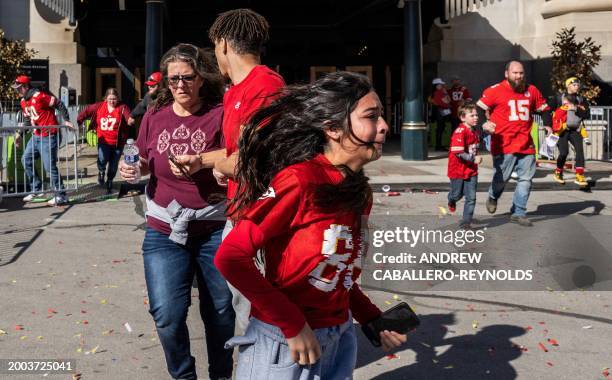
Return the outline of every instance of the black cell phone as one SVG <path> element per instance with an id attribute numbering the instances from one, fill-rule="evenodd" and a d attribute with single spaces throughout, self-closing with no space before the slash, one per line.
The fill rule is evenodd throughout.
<path id="1" fill-rule="evenodd" d="M 193 181 L 193 179 L 184 167 L 184 166 L 176 161 L 175 157 L 172 153 L 168 152 L 168 159 L 180 170 L 184 177 L 188 179 L 189 181 Z"/>
<path id="2" fill-rule="evenodd" d="M 373 345 L 377 347 L 381 346 L 380 337 L 380 332 L 385 330 L 397 332 L 401 334 L 405 334 L 410 331 L 415 329 L 419 326 L 420 322 L 419 318 L 406 302 L 401 302 L 392 308 L 382 313 L 381 316 L 370 322 L 362 326 L 363 332 Z"/>

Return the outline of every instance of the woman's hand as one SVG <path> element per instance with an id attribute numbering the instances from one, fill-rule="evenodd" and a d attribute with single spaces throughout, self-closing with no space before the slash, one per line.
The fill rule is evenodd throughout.
<path id="1" fill-rule="evenodd" d="M 389 351 L 400 346 L 407 341 L 407 334 L 400 334 L 394 331 L 385 330 L 380 332 L 380 338 L 383 350 L 385 351 Z"/>
<path id="2" fill-rule="evenodd" d="M 301 365 L 315 364 L 319 359 L 321 355 L 321 349 L 318 341 L 314 333 L 307 323 L 306 323 L 300 332 L 292 338 L 287 339 L 288 346 L 293 360 Z"/>
<path id="3" fill-rule="evenodd" d="M 483 130 L 487 132 L 489 134 L 494 134 L 496 126 L 496 124 L 490 121 L 486 121 L 482 126 Z"/>
<path id="4" fill-rule="evenodd" d="M 476 155 L 474 159 L 474 163 L 478 165 L 481 164 L 483 159 L 482 156 L 478 155 Z"/>
<path id="5" fill-rule="evenodd" d="M 212 172 L 219 186 L 227 187 L 228 183 L 228 177 L 226 176 L 215 168 L 214 167 Z"/>
<path id="6" fill-rule="evenodd" d="M 200 158 L 198 154 L 194 155 L 181 155 L 174 157 L 174 160 L 183 167 L 186 172 L 191 175 L 197 172 L 203 168 Z M 170 160 L 169 161 L 170 169 L 175 176 L 180 177 L 184 177 L 184 176 L 180 169 Z"/>
<path id="7" fill-rule="evenodd" d="M 119 171 L 122 179 L 129 182 L 137 180 L 136 176 L 137 172 L 134 166 L 128 164 L 122 159 L 119 164 Z M 141 165 L 141 162 L 139 162 L 139 165 Z"/>

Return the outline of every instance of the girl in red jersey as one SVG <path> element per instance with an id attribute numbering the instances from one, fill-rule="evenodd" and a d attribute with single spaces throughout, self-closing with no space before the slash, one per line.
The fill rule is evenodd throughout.
<path id="1" fill-rule="evenodd" d="M 357 343 L 352 317 L 362 324 L 378 318 L 381 312 L 362 292 L 356 283 L 361 271 L 361 260 L 364 250 L 361 233 L 362 216 L 367 215 L 371 207 L 371 190 L 362 169 L 365 164 L 379 158 L 388 128 L 382 116 L 382 105 L 367 78 L 355 73 L 337 72 L 324 77 L 311 85 L 288 87 L 274 103 L 255 114 L 242 132 L 237 169 L 238 194 L 234 201 L 234 215 L 239 221 L 220 247 L 214 262 L 224 277 L 252 302 L 250 323 L 244 336 L 233 337 L 225 347 L 241 346 L 236 378 L 321 379 L 350 379 L 356 363 Z M 406 335 L 385 331 L 380 334 L 384 349 L 396 347 L 406 341 Z M 258 271 L 253 260 L 258 249 L 264 249 L 265 276 Z"/>
<path id="2" fill-rule="evenodd" d="M 119 101 L 119 96 L 118 91 L 114 88 L 108 88 L 105 95 L 104 101 L 90 105 L 83 110 L 78 116 L 77 122 L 81 124 L 87 119 L 92 119 L 88 129 L 95 129 L 98 137 L 98 154 L 97 165 L 99 170 L 98 181 L 100 188 L 105 186 L 109 194 L 112 190 L 112 182 L 117 172 L 120 158 L 124 144 L 128 137 L 128 120 L 130 116 L 130 111 L 128 107 Z"/>

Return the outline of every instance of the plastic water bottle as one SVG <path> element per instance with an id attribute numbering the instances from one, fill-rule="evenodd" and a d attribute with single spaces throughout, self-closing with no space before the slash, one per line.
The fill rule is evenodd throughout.
<path id="1" fill-rule="evenodd" d="M 129 165 L 134 167 L 136 170 L 136 177 L 133 181 L 127 181 L 132 184 L 135 184 L 139 182 L 141 177 L 139 163 L 139 151 L 138 147 L 134 143 L 134 139 L 128 139 L 125 146 L 123 151 L 124 157 L 124 162 Z"/>

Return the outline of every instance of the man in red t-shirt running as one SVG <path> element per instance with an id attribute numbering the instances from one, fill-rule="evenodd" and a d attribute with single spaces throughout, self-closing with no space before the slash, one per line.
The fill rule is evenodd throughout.
<path id="1" fill-rule="evenodd" d="M 55 192 L 55 196 L 47 202 L 50 206 L 54 206 L 66 203 L 67 201 L 60 173 L 57 167 L 57 152 L 60 139 L 57 128 L 38 128 L 33 130 L 32 138 L 28 142 L 22 156 L 22 164 L 27 177 L 31 193 L 23 198 L 23 202 L 29 202 L 42 195 L 43 185 L 34 168 L 35 161 L 41 157 L 45 171 L 49 174 L 51 180 L 50 189 Z M 31 87 L 29 77 L 25 75 L 18 75 L 12 87 L 22 98 L 20 102 L 25 121 L 24 125 L 41 127 L 58 126 L 58 121 L 55 115 L 55 110 L 59 111 L 64 120 L 64 124 L 74 130 L 74 125 L 70 122 L 68 112 L 64 104 L 54 96 L 40 89 Z M 16 142 L 18 146 L 21 142 L 21 134 L 17 131 Z"/>
<path id="2" fill-rule="evenodd" d="M 526 83 L 523 65 L 517 61 L 511 61 L 506 65 L 505 80 L 486 89 L 478 102 L 482 119 L 486 121 L 482 128 L 491 135 L 491 153 L 493 157 L 494 173 L 486 206 L 488 213 L 495 213 L 497 206 L 497 201 L 503 193 L 505 185 L 515 170 L 518 175 L 518 181 L 514 194 L 510 221 L 525 226 L 533 225 L 526 217 L 527 202 L 529 197 L 533 178 L 535 174 L 535 148 L 531 136 L 531 131 L 533 120 L 533 113 L 540 113 L 547 132 L 552 134 L 550 108 L 539 90 L 534 86 Z"/>
<path id="3" fill-rule="evenodd" d="M 214 164 L 214 173 L 219 183 L 228 185 L 227 199 L 230 205 L 236 194 L 237 184 L 233 179 L 238 155 L 238 142 L 242 129 L 257 110 L 270 103 L 285 85 L 284 81 L 280 75 L 261 63 L 260 53 L 269 36 L 269 25 L 264 17 L 249 9 L 235 9 L 219 15 L 209 30 L 209 37 L 215 45 L 215 53 L 221 73 L 231 80 L 231 86 L 224 96 L 223 136 L 225 141 L 225 156 Z M 238 330 L 244 330 L 248 323 L 250 304 L 247 299 L 233 288 L 234 297 L 233 302 Z M 232 229 L 232 222 L 228 220 L 224 234 L 224 238 Z"/>

